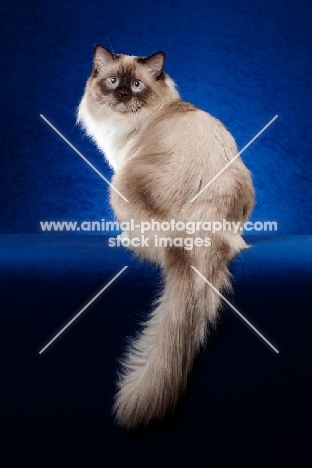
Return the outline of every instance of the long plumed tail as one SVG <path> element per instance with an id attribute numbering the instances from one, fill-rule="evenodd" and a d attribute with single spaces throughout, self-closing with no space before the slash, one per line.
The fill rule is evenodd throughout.
<path id="1" fill-rule="evenodd" d="M 195 255 L 181 248 L 168 248 L 166 251 L 164 292 L 156 308 L 152 313 L 143 330 L 132 344 L 122 363 L 122 370 L 118 384 L 118 392 L 115 399 L 114 410 L 118 424 L 128 429 L 141 425 L 145 426 L 155 419 L 162 419 L 168 410 L 173 409 L 179 397 L 185 388 L 195 355 L 204 341 L 209 327 L 215 320 L 220 301 L 220 296 L 191 269 L 192 264 L 221 292 L 229 287 L 229 274 L 227 268 L 228 261 L 232 255 L 228 243 L 220 239 L 215 239 L 210 248 L 208 255 L 204 255 L 202 250 Z"/>

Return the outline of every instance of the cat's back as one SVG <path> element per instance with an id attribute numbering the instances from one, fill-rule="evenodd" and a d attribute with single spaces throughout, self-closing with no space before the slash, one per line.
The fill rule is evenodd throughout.
<path id="1" fill-rule="evenodd" d="M 151 117 L 150 123 L 145 128 L 138 149 L 143 158 L 149 154 L 158 155 L 162 159 L 175 161 L 187 158 L 191 162 L 204 163 L 209 155 L 220 154 L 224 153 L 219 150 L 223 148 L 226 156 L 220 163 L 223 164 L 227 162 L 229 158 L 237 154 L 237 147 L 233 137 L 223 124 L 216 118 L 192 104 L 181 100 L 174 101 Z"/>

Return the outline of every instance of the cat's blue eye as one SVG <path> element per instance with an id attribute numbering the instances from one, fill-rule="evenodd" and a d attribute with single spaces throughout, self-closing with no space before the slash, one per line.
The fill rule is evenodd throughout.
<path id="1" fill-rule="evenodd" d="M 134 90 L 138 90 L 142 89 L 143 85 L 143 82 L 140 80 L 136 80 L 132 83 L 132 87 Z"/>
<path id="2" fill-rule="evenodd" d="M 117 86 L 119 83 L 119 81 L 117 77 L 113 76 L 109 78 L 108 79 L 108 83 L 113 86 Z"/>

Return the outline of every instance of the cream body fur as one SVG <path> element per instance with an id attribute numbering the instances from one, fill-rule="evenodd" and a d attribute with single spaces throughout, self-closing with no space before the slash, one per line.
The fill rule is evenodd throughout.
<path id="1" fill-rule="evenodd" d="M 135 219 L 135 224 L 153 220 L 161 222 L 173 220 L 183 222 L 224 221 L 244 223 L 250 215 L 254 201 L 254 193 L 249 172 L 239 157 L 194 200 L 190 202 L 238 152 L 234 139 L 220 121 L 189 103 L 181 100 L 174 83 L 164 72 L 164 54 L 160 52 L 146 58 L 112 54 L 101 46 L 96 46 L 92 71 L 79 107 L 78 120 L 104 154 L 115 172 L 112 183 L 130 202 L 125 201 L 111 189 L 111 203 L 119 222 Z M 140 245 L 133 249 L 138 256 L 163 267 L 164 290 L 139 336 L 132 343 L 123 360 L 114 408 L 118 424 L 130 429 L 140 425 L 148 425 L 152 420 L 163 418 L 167 412 L 173 409 L 186 385 L 194 357 L 216 322 L 220 301 L 219 295 L 193 271 L 192 265 L 223 294 L 230 287 L 228 263 L 242 249 L 247 247 L 241 236 L 242 232 L 221 231 L 214 234 L 201 228 L 192 235 L 176 230 L 147 232 L 149 247 Z M 175 238 L 210 238 L 210 247 L 196 245 L 189 250 L 169 242 Z M 167 247 L 155 247 L 155 235 L 169 239 Z M 140 237 L 140 229 L 127 233 L 130 238 Z"/>

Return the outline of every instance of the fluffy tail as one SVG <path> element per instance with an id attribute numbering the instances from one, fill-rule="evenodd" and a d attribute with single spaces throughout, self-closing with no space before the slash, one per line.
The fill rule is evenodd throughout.
<path id="1" fill-rule="evenodd" d="M 169 409 L 173 409 L 180 395 L 185 389 L 194 358 L 205 338 L 208 326 L 215 321 L 220 300 L 219 295 L 195 273 L 191 266 L 195 266 L 220 292 L 229 287 L 229 274 L 226 266 L 231 256 L 231 250 L 227 242 L 220 238 L 213 241 L 206 255 L 202 250 L 189 252 L 181 248 L 167 248 L 165 255 L 165 289 L 156 309 L 152 313 L 143 330 L 131 346 L 123 361 L 114 407 L 117 423 L 128 429 L 141 425 L 145 426 L 155 419 L 162 419 Z"/>

